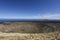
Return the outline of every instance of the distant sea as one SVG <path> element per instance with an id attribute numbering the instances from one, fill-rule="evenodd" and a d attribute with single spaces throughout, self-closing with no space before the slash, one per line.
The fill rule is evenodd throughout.
<path id="1" fill-rule="evenodd" d="M 0 22 L 24 22 L 35 21 L 43 21 L 39 19 L 0 19 Z"/>
<path id="2" fill-rule="evenodd" d="M 54 20 L 42 19 L 0 19 L 0 22 L 60 22 L 60 20 Z"/>

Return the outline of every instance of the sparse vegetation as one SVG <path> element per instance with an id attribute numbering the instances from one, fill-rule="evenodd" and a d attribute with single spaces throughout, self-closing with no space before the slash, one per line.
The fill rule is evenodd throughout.
<path id="1" fill-rule="evenodd" d="M 6 22 L 1 24 L 0 25 L 0 31 L 3 32 L 10 33 L 8 32 L 17 33 L 44 33 L 55 32 L 59 32 L 60 30 L 60 23 L 46 23 L 34 22 L 7 22 L 9 23 Z M 4 29 L 4 30 L 3 31 L 3 29 Z"/>
<path id="2" fill-rule="evenodd" d="M 32 33 L 34 34 L 26 33 L 0 33 L 0 40 L 60 40 L 60 33 L 38 33 L 40 34 L 34 33 L 36 34 Z"/>
<path id="3" fill-rule="evenodd" d="M 11 23 L 0 23 L 0 40 L 60 40 L 60 23 L 47 23 L 33 22 L 11 22 L 13 23 L 9 22 Z"/>

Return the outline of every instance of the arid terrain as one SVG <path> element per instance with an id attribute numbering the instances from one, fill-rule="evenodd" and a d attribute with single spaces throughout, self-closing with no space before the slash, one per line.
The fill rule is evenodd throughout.
<path id="1" fill-rule="evenodd" d="M 38 33 L 33 34 L 29 33 L 0 33 L 0 40 L 60 40 L 60 33 L 56 32 L 54 33 L 42 33 L 36 34 Z"/>
<path id="2" fill-rule="evenodd" d="M 60 23 L 50 23 L 44 22 L 46 23 L 40 22 L 42 23 L 38 22 L 3 22 L 5 23 L 0 23 L 0 40 L 60 40 Z"/>
<path id="3" fill-rule="evenodd" d="M 59 32 L 60 30 L 60 23 L 45 23 L 41 22 L 43 23 L 37 22 L 6 22 L 4 23 L 0 23 L 0 32 L 9 33 L 44 33 L 55 32 Z"/>

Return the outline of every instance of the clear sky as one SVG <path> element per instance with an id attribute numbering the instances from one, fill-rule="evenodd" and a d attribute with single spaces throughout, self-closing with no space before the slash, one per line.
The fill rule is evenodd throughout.
<path id="1" fill-rule="evenodd" d="M 60 19 L 60 0 L 0 0 L 0 18 L 14 19 Z"/>

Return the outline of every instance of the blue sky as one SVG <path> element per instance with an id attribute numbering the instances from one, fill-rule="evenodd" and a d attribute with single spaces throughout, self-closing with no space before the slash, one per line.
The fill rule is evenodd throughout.
<path id="1" fill-rule="evenodd" d="M 0 18 L 14 19 L 60 19 L 60 0 L 0 0 Z"/>

